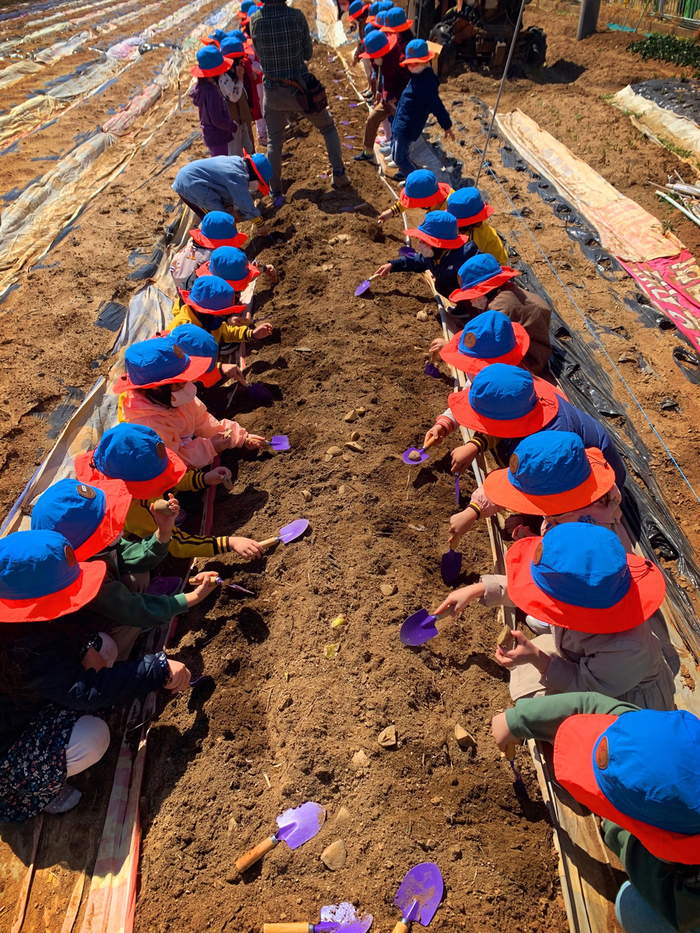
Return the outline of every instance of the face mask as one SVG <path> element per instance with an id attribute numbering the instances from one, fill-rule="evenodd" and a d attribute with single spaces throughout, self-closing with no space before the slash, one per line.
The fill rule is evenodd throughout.
<path id="1" fill-rule="evenodd" d="M 197 393 L 196 386 L 193 382 L 189 382 L 176 389 L 171 389 L 171 403 L 172 407 L 177 408 L 187 404 L 195 399 Z"/>
<path id="2" fill-rule="evenodd" d="M 471 299 L 471 303 L 472 307 L 480 311 L 485 311 L 488 307 L 488 296 L 480 296 L 475 298 Z"/>
<path id="3" fill-rule="evenodd" d="M 383 63 L 383 57 L 381 57 L 373 59 L 373 63 L 377 66 L 381 66 Z"/>
<path id="4" fill-rule="evenodd" d="M 427 63 L 416 65 L 409 65 L 408 68 L 409 72 L 413 74 L 420 74 L 428 67 Z"/>
<path id="5" fill-rule="evenodd" d="M 252 193 L 257 192 L 259 189 L 259 182 L 257 181 L 253 181 L 249 182 L 249 191 Z"/>
<path id="6" fill-rule="evenodd" d="M 422 241 L 418 241 L 415 247 L 416 252 L 425 258 L 432 258 L 434 255 L 434 249 L 430 246 Z"/>

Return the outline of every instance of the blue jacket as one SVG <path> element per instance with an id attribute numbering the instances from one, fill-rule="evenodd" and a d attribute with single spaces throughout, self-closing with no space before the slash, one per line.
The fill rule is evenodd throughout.
<path id="1" fill-rule="evenodd" d="M 447 299 L 451 293 L 460 287 L 457 274 L 462 264 L 478 252 L 476 244 L 471 240 L 456 249 L 443 249 L 437 250 L 437 255 L 432 258 L 426 258 L 420 255 L 413 257 L 401 257 L 391 261 L 392 272 L 423 272 L 430 271 L 435 278 L 436 290 Z"/>
<path id="2" fill-rule="evenodd" d="M 561 431 L 574 433 L 580 436 L 586 448 L 595 447 L 601 450 L 607 462 L 613 470 L 618 489 L 622 492 L 626 476 L 626 467 L 611 437 L 602 424 L 564 399 L 560 398 L 558 411 L 554 419 L 541 430 L 546 431 Z M 502 439 L 497 448 L 497 453 L 502 462 L 507 465 L 511 456 L 522 439 Z"/>
<path id="3" fill-rule="evenodd" d="M 225 211 L 231 207 L 235 208 L 245 220 L 251 220 L 261 215 L 256 207 L 249 189 L 249 181 L 248 162 L 241 156 L 219 156 L 211 158 L 192 161 L 179 170 L 172 186 L 173 190 L 185 199 L 194 203 L 205 211 Z"/>
<path id="4" fill-rule="evenodd" d="M 441 128 L 445 130 L 451 128 L 452 121 L 439 95 L 439 80 L 433 69 L 429 67 L 419 74 L 411 74 L 409 83 L 401 95 L 392 126 L 393 135 L 415 142 L 423 130 L 430 114 L 434 114 Z"/>

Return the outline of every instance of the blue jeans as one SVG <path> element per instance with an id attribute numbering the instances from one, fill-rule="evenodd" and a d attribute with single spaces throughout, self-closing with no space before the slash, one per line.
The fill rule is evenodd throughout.
<path id="1" fill-rule="evenodd" d="M 616 916 L 625 933 L 676 933 L 675 929 L 648 904 L 633 885 L 628 881 L 622 885 L 616 900 Z M 694 928 L 687 933 L 699 933 L 699 928 Z"/>
<path id="2" fill-rule="evenodd" d="M 392 158 L 398 168 L 403 174 L 407 175 L 414 171 L 414 167 L 409 157 L 410 141 L 402 137 L 394 135 L 391 142 L 391 152 Z"/>

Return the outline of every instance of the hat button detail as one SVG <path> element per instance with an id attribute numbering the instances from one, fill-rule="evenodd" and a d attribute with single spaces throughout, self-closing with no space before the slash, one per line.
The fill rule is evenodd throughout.
<path id="1" fill-rule="evenodd" d="M 514 453 L 511 456 L 509 460 L 509 468 L 511 473 L 516 474 L 519 467 L 519 459 L 518 455 Z"/>
<path id="2" fill-rule="evenodd" d="M 75 567 L 77 563 L 77 559 L 74 552 L 72 547 L 69 545 L 64 546 L 64 557 L 70 568 Z"/>
<path id="3" fill-rule="evenodd" d="M 595 761 L 599 769 L 604 770 L 608 767 L 609 759 L 609 753 L 608 740 L 606 736 L 604 736 L 599 743 L 595 753 Z"/>
<path id="4" fill-rule="evenodd" d="M 540 542 L 535 551 L 533 556 L 532 561 L 535 565 L 539 565 L 542 558 L 543 552 L 543 544 Z"/>
<path id="5" fill-rule="evenodd" d="M 93 488 L 84 484 L 78 484 L 77 491 L 80 496 L 85 499 L 90 500 L 94 499 L 96 497 L 96 493 Z"/>

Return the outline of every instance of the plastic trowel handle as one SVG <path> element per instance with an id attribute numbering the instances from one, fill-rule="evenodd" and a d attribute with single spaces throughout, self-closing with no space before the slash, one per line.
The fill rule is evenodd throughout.
<path id="1" fill-rule="evenodd" d="M 265 539 L 264 541 L 258 542 L 259 547 L 266 549 L 278 544 L 282 541 L 280 537 L 272 537 L 274 538 Z"/>
<path id="2" fill-rule="evenodd" d="M 256 863 L 266 854 L 274 848 L 278 841 L 276 837 L 272 835 L 260 843 L 237 860 L 236 865 L 237 870 L 242 873 Z"/>
<path id="3" fill-rule="evenodd" d="M 266 923 L 263 927 L 263 933 L 314 933 L 314 925 L 301 922 L 292 922 L 290 923 Z"/>

